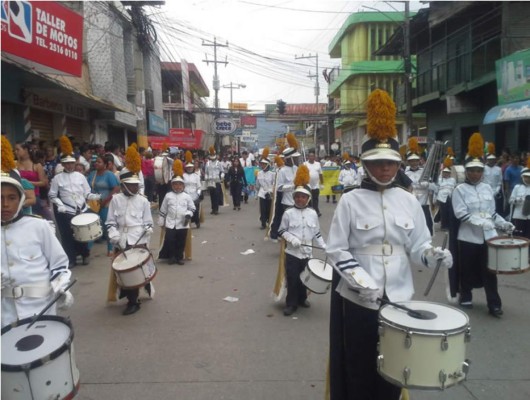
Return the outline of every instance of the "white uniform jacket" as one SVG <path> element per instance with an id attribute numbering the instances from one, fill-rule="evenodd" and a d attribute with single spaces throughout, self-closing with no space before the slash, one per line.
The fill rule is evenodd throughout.
<path id="1" fill-rule="evenodd" d="M 419 182 L 423 171 L 422 167 L 418 169 L 413 171 L 409 169 L 404 172 L 412 181 L 413 194 L 417 199 L 421 205 L 428 205 L 428 198 L 430 186 L 428 181 Z"/>
<path id="2" fill-rule="evenodd" d="M 224 178 L 224 170 L 223 166 L 221 162 L 217 160 L 208 160 L 205 167 L 205 179 L 208 187 L 215 187 L 215 184 L 221 182 L 222 178 Z M 223 176 L 220 175 L 223 174 Z"/>
<path id="3" fill-rule="evenodd" d="M 166 194 L 159 212 L 158 225 L 171 229 L 185 229 L 189 228 L 189 222 L 185 224 L 185 216 L 193 216 L 195 209 L 194 203 L 191 197 L 185 192 L 178 193 L 171 191 Z"/>
<path id="4" fill-rule="evenodd" d="M 315 160 L 312 164 L 308 161 L 304 162 L 304 164 L 308 167 L 309 171 L 310 177 L 309 185 L 311 189 L 319 189 L 320 185 L 320 177 L 322 174 L 322 168 L 320 162 L 316 161 Z"/>
<path id="5" fill-rule="evenodd" d="M 199 197 L 201 193 L 201 184 L 200 175 L 194 172 L 190 174 L 191 173 L 183 173 L 183 178 L 185 185 L 184 191 L 190 196 L 193 201 L 196 201 Z"/>
<path id="6" fill-rule="evenodd" d="M 120 235 L 120 247 L 123 248 L 129 245 L 134 245 L 138 240 L 137 245 L 150 243 L 150 235 L 147 233 L 139 240 L 145 229 L 153 226 L 153 221 L 149 201 L 144 197 L 138 194 L 133 196 L 128 196 L 122 193 L 114 195 L 110 203 L 106 222 L 106 226 L 109 232 L 110 237 L 113 230 L 117 230 Z"/>
<path id="7" fill-rule="evenodd" d="M 54 295 L 50 282 L 62 275 L 61 280 L 68 281 L 72 272 L 68 269 L 69 260 L 57 238 L 53 234 L 47 221 L 35 217 L 25 216 L 16 221 L 1 227 L 1 240 L 2 308 L 2 327 L 19 319 L 26 318 L 37 314 L 50 302 Z M 56 314 L 55 304 L 46 313 L 52 315 Z"/>
<path id="8" fill-rule="evenodd" d="M 477 244 L 482 244 L 486 240 L 498 236 L 497 231 L 488 227 L 484 228 L 484 223 L 493 223 L 496 225 L 501 222 L 505 222 L 503 218 L 495 212 L 495 203 L 492 189 L 488 184 L 481 182 L 475 185 L 464 183 L 458 185 L 453 192 L 452 199 L 452 204 L 456 218 L 460 220 L 460 225 L 457 238 L 459 240 Z"/>
<path id="9" fill-rule="evenodd" d="M 48 195 L 50 200 L 58 206 L 63 205 L 66 207 L 66 213 L 71 214 L 78 214 L 78 211 L 83 212 L 87 211 L 87 206 L 86 202 L 87 196 L 92 192 L 85 176 L 77 171 L 74 171 L 70 173 L 63 172 L 55 175 L 51 182 L 49 193 Z"/>
<path id="10" fill-rule="evenodd" d="M 346 271 L 360 265 L 373 278 L 379 289 L 378 297 L 383 297 L 385 292 L 391 302 L 410 300 L 414 293 L 412 274 L 410 264 L 423 265 L 422 256 L 425 250 L 431 248 L 431 236 L 426 224 L 424 213 L 415 197 L 404 189 L 393 187 L 380 192 L 363 188 L 351 191 L 342 196 L 337 206 L 330 228 L 331 233 L 328 239 L 327 254 L 335 269 Z M 348 289 L 348 284 L 341 277 L 337 290 L 342 296 L 355 303 L 371 309 L 378 309 L 380 305 L 362 301 L 356 293 Z"/>
<path id="11" fill-rule="evenodd" d="M 456 181 L 453 177 L 445 178 L 439 176 L 438 183 L 435 190 L 436 196 L 436 200 L 442 203 L 446 203 L 447 200 L 451 195 L 456 185 Z"/>
<path id="12" fill-rule="evenodd" d="M 312 247 L 305 246 L 293 247 L 291 243 L 292 239 L 296 238 L 300 240 L 302 244 L 312 245 L 314 239 L 319 247 L 325 247 L 325 243 L 321 235 L 318 217 L 317 213 L 313 208 L 307 207 L 303 209 L 293 207 L 288 209 L 284 212 L 278 232 L 279 235 L 286 240 L 287 244 L 285 250 L 286 253 L 301 259 L 312 257 Z"/>
<path id="13" fill-rule="evenodd" d="M 502 175 L 502 171 L 500 167 L 496 165 L 492 167 L 485 165 L 483 177 L 483 182 L 489 184 L 493 191 L 494 196 L 496 196 L 500 193 L 503 179 Z"/>
<path id="14" fill-rule="evenodd" d="M 269 169 L 266 171 L 260 170 L 257 175 L 256 181 L 256 185 L 258 192 L 258 197 L 265 199 L 267 193 L 272 197 L 272 193 L 276 174 Z"/>
<path id="15" fill-rule="evenodd" d="M 283 193 L 281 202 L 283 205 L 292 206 L 294 205 L 293 194 L 294 188 L 294 179 L 296 174 L 297 168 L 296 166 L 289 166 L 285 165 L 279 170 L 276 183 L 277 187 L 277 190 Z"/>
<path id="16" fill-rule="evenodd" d="M 350 186 L 354 186 L 358 184 L 357 173 L 353 168 L 349 168 L 351 169 L 342 169 L 339 174 L 338 180 L 341 185 L 344 185 L 344 187 Z"/>
<path id="17" fill-rule="evenodd" d="M 514 187 L 509 200 L 509 204 L 513 205 L 513 213 L 512 218 L 515 219 L 525 220 L 530 219 L 530 215 L 523 215 L 523 205 L 525 201 L 526 196 L 530 196 L 530 186 L 529 186 L 523 184 L 519 184 Z"/>

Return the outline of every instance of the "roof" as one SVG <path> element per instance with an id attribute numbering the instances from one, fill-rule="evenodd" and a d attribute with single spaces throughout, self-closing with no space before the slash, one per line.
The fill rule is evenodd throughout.
<path id="1" fill-rule="evenodd" d="M 210 93 L 208 88 L 196 66 L 192 63 L 188 63 L 188 67 L 190 75 L 190 83 L 194 91 L 201 97 L 209 97 Z M 180 62 L 161 62 L 161 72 L 174 72 L 181 75 L 182 73 L 182 67 Z"/>
<path id="2" fill-rule="evenodd" d="M 404 12 L 381 12 L 363 12 L 351 14 L 344 23 L 335 36 L 328 47 L 328 52 L 332 58 L 338 58 L 341 54 L 341 47 L 340 45 L 342 40 L 346 34 L 354 29 L 359 24 L 376 22 L 387 23 L 401 23 L 404 19 Z M 413 16 L 413 13 L 409 14 Z"/>

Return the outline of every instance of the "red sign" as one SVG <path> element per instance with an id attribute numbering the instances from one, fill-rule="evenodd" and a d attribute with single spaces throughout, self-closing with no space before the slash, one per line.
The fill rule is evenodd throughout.
<path id="1" fill-rule="evenodd" d="M 242 116 L 240 117 L 241 123 L 241 127 L 245 129 L 256 129 L 257 125 L 257 120 L 256 116 Z"/>
<path id="2" fill-rule="evenodd" d="M 309 115 L 322 114 L 326 113 L 326 104 L 304 103 L 302 104 L 286 104 L 286 110 L 285 114 L 298 114 Z"/>
<path id="3" fill-rule="evenodd" d="M 176 147 L 188 149 L 200 149 L 202 140 L 204 133 L 202 130 L 178 129 L 171 128 L 169 131 L 169 136 L 148 136 L 148 141 L 150 142 L 153 149 L 161 149 L 165 143 L 170 147 Z"/>
<path id="4" fill-rule="evenodd" d="M 3 0 L 1 4 L 1 29 L 2 51 L 37 63 L 71 75 L 81 76 L 82 66 L 83 17 L 58 3 L 54 2 L 7 1 Z"/>

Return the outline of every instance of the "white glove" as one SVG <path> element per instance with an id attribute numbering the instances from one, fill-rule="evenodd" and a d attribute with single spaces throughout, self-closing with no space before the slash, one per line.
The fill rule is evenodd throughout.
<path id="1" fill-rule="evenodd" d="M 352 288 L 357 289 L 370 289 L 378 291 L 378 287 L 373 279 L 364 268 L 358 266 L 346 271 L 338 272 L 344 278 Z"/>
<path id="2" fill-rule="evenodd" d="M 58 276 L 52 281 L 50 283 L 52 287 L 54 294 L 60 293 L 64 293 L 64 289 L 68 286 L 70 279 L 71 273 L 69 270 L 68 273 L 62 273 Z"/>
<path id="3" fill-rule="evenodd" d="M 435 248 L 431 248 L 424 251 L 424 256 L 426 263 L 429 268 L 435 268 L 440 260 L 441 260 L 440 266 L 447 269 L 451 268 L 453 264 L 453 258 L 451 252 L 447 249 L 442 249 L 440 246 Z"/>
<path id="4" fill-rule="evenodd" d="M 295 186 L 291 184 L 281 185 L 281 190 L 279 191 L 284 192 L 289 192 L 293 191 L 294 187 Z"/>
<path id="5" fill-rule="evenodd" d="M 482 226 L 484 231 L 493 230 L 495 229 L 495 225 L 492 220 L 486 219 L 488 220 L 484 220 L 484 223 L 483 221 Z"/>
<path id="6" fill-rule="evenodd" d="M 510 234 L 515 230 L 515 226 L 511 223 L 507 221 L 506 221 L 499 223 L 500 228 Z"/>
<path id="7" fill-rule="evenodd" d="M 356 289 L 358 292 L 360 299 L 365 302 L 373 303 L 377 302 L 378 298 L 378 289 L 364 288 L 360 289 Z"/>
<path id="8" fill-rule="evenodd" d="M 108 232 L 108 235 L 110 243 L 114 245 L 118 244 L 120 240 L 120 234 L 116 228 L 110 228 Z"/>
<path id="9" fill-rule="evenodd" d="M 91 193 L 87 196 L 87 200 L 101 200 L 101 194 L 97 193 Z"/>
<path id="10" fill-rule="evenodd" d="M 2 272 L 1 275 L 1 289 L 3 290 L 13 285 L 13 280 L 6 275 Z"/>
<path id="11" fill-rule="evenodd" d="M 158 226 L 163 227 L 165 224 L 165 219 L 163 217 L 159 216 L 157 222 Z"/>
<path id="12" fill-rule="evenodd" d="M 153 229 L 152 225 L 147 225 L 144 227 L 145 233 L 146 235 L 150 235 L 153 234 Z"/>
<path id="13" fill-rule="evenodd" d="M 57 211 L 60 213 L 66 213 L 66 206 L 64 205 L 58 205 L 57 207 Z"/>
<path id="14" fill-rule="evenodd" d="M 224 179 L 225 175 L 226 174 L 222 173 L 220 175 L 221 179 Z"/>
<path id="15" fill-rule="evenodd" d="M 58 300 L 57 303 L 57 308 L 60 310 L 65 310 L 69 308 L 73 305 L 74 301 L 74 297 L 69 290 L 65 292 L 64 292 Z"/>
<path id="16" fill-rule="evenodd" d="M 301 240 L 295 237 L 291 239 L 290 242 L 291 245 L 296 248 L 300 247 L 301 243 Z"/>
<path id="17" fill-rule="evenodd" d="M 523 198 L 525 197 L 516 197 L 515 199 L 515 203 L 518 204 L 523 204 L 525 199 Z"/>
<path id="18" fill-rule="evenodd" d="M 201 194 L 201 190 L 197 190 L 197 194 L 200 198 Z"/>

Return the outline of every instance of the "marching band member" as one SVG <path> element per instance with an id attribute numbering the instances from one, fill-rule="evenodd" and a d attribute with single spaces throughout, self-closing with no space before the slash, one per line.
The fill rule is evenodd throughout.
<path id="1" fill-rule="evenodd" d="M 386 298 L 393 302 L 410 300 L 414 293 L 411 264 L 433 267 L 441 260 L 441 265 L 448 268 L 453 264 L 450 251 L 432 247 L 431 239 L 420 204 L 413 195 L 394 184 L 401 162 L 395 124 L 396 108 L 389 95 L 377 88 L 367 99 L 367 137 L 363 139 L 361 159 L 367 176 L 362 182 L 361 187 L 344 194 L 338 204 L 329 230 L 334 233 L 328 239 L 327 254 L 334 268 L 331 303 L 330 326 L 330 400 L 368 399 L 373 400 L 397 400 L 400 395 L 400 388 L 386 381 L 378 374 L 376 365 L 378 334 L 378 298 Z"/>
<path id="2" fill-rule="evenodd" d="M 101 200 L 101 194 L 92 193 L 86 177 L 81 173 L 74 171 L 76 160 L 73 155 L 73 151 L 72 144 L 66 135 L 59 137 L 62 155 L 60 160 L 63 167 L 63 172 L 58 174 L 52 179 L 50 189 L 48 195 L 51 202 L 55 204 L 56 208 L 55 216 L 61 239 L 62 246 L 68 256 L 71 268 L 76 265 L 76 256 L 81 254 L 83 265 L 87 265 L 89 254 L 88 244 L 76 241 L 73 236 L 73 231 L 71 225 L 71 220 L 77 215 L 88 211 L 86 200 Z"/>
<path id="3" fill-rule="evenodd" d="M 176 159 L 173 166 L 174 176 L 171 182 L 172 191 L 167 194 L 161 207 L 159 212 L 158 225 L 165 229 L 164 243 L 159 255 L 160 259 L 169 259 L 169 264 L 175 264 L 184 265 L 184 251 L 186 244 L 186 238 L 188 234 L 190 221 L 195 211 L 195 206 L 191 196 L 185 192 L 185 182 L 183 178 L 183 166 L 181 161 Z"/>
<path id="4" fill-rule="evenodd" d="M 1 315 L 2 327 L 19 320 L 38 314 L 53 298 L 58 293 L 64 293 L 57 302 L 47 311 L 46 315 L 56 315 L 56 308 L 63 309 L 70 307 L 73 303 L 73 297 L 69 291 L 63 291 L 69 283 L 71 273 L 68 267 L 68 257 L 51 229 L 47 221 L 34 216 L 28 216 L 21 213 L 22 206 L 25 198 L 24 190 L 16 173 L 11 177 L 3 172 L 0 178 L 1 188 L 1 240 L 2 244 L 1 259 L 1 278 L 2 310 Z M 2 163 L 4 163 L 4 154 L 2 154 Z"/>
<path id="5" fill-rule="evenodd" d="M 321 211 L 320 213 L 319 206 L 320 186 L 324 183 L 322 171 L 322 167 L 320 162 L 316 160 L 316 156 L 314 151 L 310 151 L 308 154 L 308 160 L 303 164 L 308 167 L 310 174 L 310 180 L 309 185 L 311 189 L 311 206 L 317 213 L 320 218 L 321 215 Z"/>
<path id="6" fill-rule="evenodd" d="M 420 181 L 423 171 L 420 167 L 420 159 L 419 155 L 420 149 L 416 137 L 410 138 L 408 143 L 409 151 L 407 154 L 407 161 L 410 167 L 404 172 L 412 181 L 412 192 L 417 199 L 419 201 L 425 215 L 426 222 L 430 232 L 433 236 L 433 223 L 429 205 L 429 196 L 430 192 L 433 187 L 426 181 Z"/>
<path id="7" fill-rule="evenodd" d="M 351 166 L 352 164 L 347 153 L 344 158 L 343 167 L 339 174 L 338 180 L 339 184 L 343 185 L 344 189 L 344 193 L 350 190 L 357 185 L 357 172 Z"/>
<path id="8" fill-rule="evenodd" d="M 294 206 L 284 211 L 278 234 L 286 241 L 285 256 L 285 270 L 287 286 L 286 306 L 283 311 L 284 316 L 291 316 L 299 306 L 309 308 L 310 304 L 307 300 L 307 290 L 300 278 L 301 272 L 305 269 L 308 260 L 312 255 L 312 244 L 314 239 L 318 246 L 325 249 L 326 245 L 321 235 L 318 216 L 315 210 L 308 206 L 311 196 L 311 190 L 308 184 L 310 179 L 308 166 L 303 165 L 298 168 L 294 182 L 295 187 L 293 196 Z"/>
<path id="9" fill-rule="evenodd" d="M 456 184 L 456 180 L 451 175 L 452 158 L 446 157 L 443 163 L 444 167 L 438 181 L 435 191 L 436 200 L 439 204 L 440 220 L 442 230 L 447 230 L 449 227 L 451 211 L 451 196 Z"/>
<path id="10" fill-rule="evenodd" d="M 200 220 L 201 184 L 200 173 L 195 172 L 195 165 L 193 162 L 193 158 L 192 153 L 188 150 L 185 154 L 185 172 L 182 177 L 184 181 L 185 185 L 184 191 L 191 197 L 193 201 L 195 206 L 195 210 L 191 219 L 191 222 L 195 223 L 196 227 L 200 229 Z"/>
<path id="11" fill-rule="evenodd" d="M 275 169 L 274 174 L 274 180 L 272 196 L 271 213 L 269 228 L 265 237 L 265 240 L 271 239 L 271 241 L 276 242 L 278 235 L 277 231 L 281 222 L 281 218 L 283 210 L 283 206 L 281 202 L 282 198 L 282 192 L 278 191 L 278 179 L 279 171 L 285 166 L 284 159 L 279 152 L 275 157 L 274 162 Z M 277 150 L 283 152 L 282 147 Z"/>
<path id="12" fill-rule="evenodd" d="M 522 236 L 530 239 L 530 158 L 528 158 L 526 167 L 522 170 L 521 174 L 523 183 L 515 186 L 514 190 L 512 192 L 509 202 L 513 209 L 512 213 L 512 220 L 515 224 L 516 230 L 520 232 Z"/>
<path id="13" fill-rule="evenodd" d="M 256 187 L 258 191 L 258 196 L 259 200 L 261 229 L 266 229 L 270 217 L 274 182 L 275 178 L 275 173 L 270 170 L 270 162 L 268 158 L 269 152 L 269 147 L 265 147 L 259 162 L 260 170 L 258 173 L 256 181 Z"/>
<path id="14" fill-rule="evenodd" d="M 277 172 L 276 187 L 276 191 L 281 193 L 281 206 L 275 212 L 275 216 L 271 230 L 270 236 L 272 242 L 277 242 L 278 230 L 283 214 L 287 208 L 292 207 L 294 204 L 293 196 L 294 184 L 294 178 L 296 173 L 297 167 L 295 164 L 295 158 L 299 157 L 300 153 L 297 151 L 298 145 L 296 138 L 293 133 L 288 133 L 286 136 L 289 146 L 282 153 L 285 165 Z"/>
<path id="15" fill-rule="evenodd" d="M 122 192 L 113 196 L 110 203 L 106 223 L 109 239 L 117 248 L 115 250 L 126 250 L 135 246 L 148 247 L 153 229 L 153 221 L 149 202 L 146 197 L 139 195 L 139 188 L 140 180 L 137 174 L 141 167 L 141 160 L 138 152 L 131 145 L 126 152 L 126 166 L 120 172 L 120 184 Z M 138 301 L 139 289 L 120 289 L 120 298 L 127 297 L 128 303 L 122 315 L 130 315 L 141 309 Z M 148 294 L 152 295 L 152 285 L 149 283 L 144 287 Z"/>
<path id="16" fill-rule="evenodd" d="M 472 289 L 484 286 L 489 312 L 492 316 L 499 317 L 503 314 L 502 305 L 497 286 L 497 276 L 489 271 L 487 267 L 487 259 L 488 253 L 486 240 L 498 236 L 496 227 L 512 233 L 514 226 L 509 222 L 505 221 L 503 217 L 496 213 L 493 191 L 490 186 L 482 181 L 484 171 L 483 154 L 484 143 L 481 135 L 477 132 L 472 135 L 469 140 L 468 153 L 464 163 L 466 180 L 455 188 L 452 197 L 452 204 L 455 216 L 460 222 L 457 239 L 458 243 L 458 265 L 460 269 L 460 305 L 465 308 L 472 308 Z"/>
<path id="17" fill-rule="evenodd" d="M 484 173 L 483 182 L 489 184 L 493 191 L 496 206 L 495 207 L 497 213 L 504 215 L 504 198 L 502 190 L 503 177 L 502 176 L 502 169 L 497 164 L 497 158 L 495 152 L 495 147 L 494 143 L 489 142 L 487 148 L 488 148 L 488 152 L 486 156 L 486 164 L 484 168 Z"/>
<path id="18" fill-rule="evenodd" d="M 221 182 L 224 178 L 224 169 L 221 163 L 217 158 L 217 156 L 213 146 L 210 146 L 209 151 L 209 159 L 206 164 L 205 169 L 205 177 L 211 201 L 211 207 L 212 209 L 211 214 L 216 215 L 219 213 L 219 206 L 223 204 L 223 194 L 221 184 Z"/>

